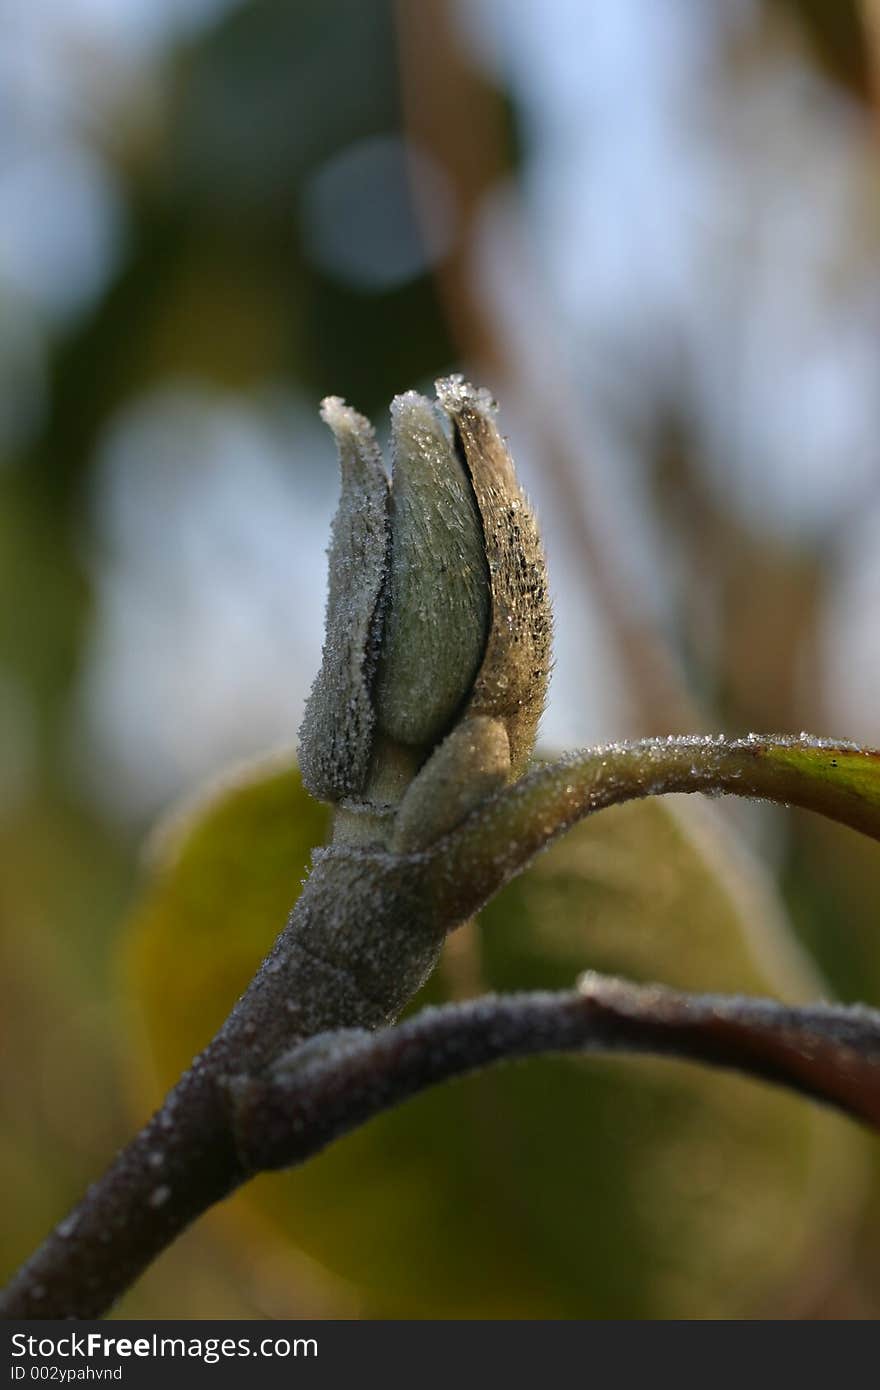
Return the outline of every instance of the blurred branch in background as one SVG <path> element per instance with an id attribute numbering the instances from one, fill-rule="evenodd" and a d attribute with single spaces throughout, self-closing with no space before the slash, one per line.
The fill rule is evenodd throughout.
<path id="1" fill-rule="evenodd" d="M 512 174 L 509 109 L 468 58 L 457 6 L 446 0 L 431 0 L 417 11 L 402 1 L 396 5 L 405 118 L 413 144 L 430 152 L 450 178 L 459 213 L 458 243 L 435 271 L 454 341 L 476 379 L 489 381 L 502 399 L 516 403 L 519 418 L 526 421 L 548 493 L 568 525 L 569 542 L 610 630 L 621 669 L 624 707 L 631 706 L 626 728 L 632 733 L 682 732 L 703 726 L 671 651 L 645 613 L 622 549 L 623 529 L 590 458 L 591 429 L 553 327 L 519 207 L 511 196 L 487 251 L 504 257 L 506 279 L 516 294 L 516 318 L 501 324 L 484 271 L 486 206 Z"/>

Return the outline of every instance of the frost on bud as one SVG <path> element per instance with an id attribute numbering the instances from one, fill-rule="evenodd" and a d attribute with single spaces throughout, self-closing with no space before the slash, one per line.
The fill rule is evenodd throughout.
<path id="1" fill-rule="evenodd" d="M 518 483 L 510 454 L 496 424 L 494 406 L 487 396 L 456 376 L 437 382 L 438 399 L 453 422 L 456 438 L 468 469 L 482 521 L 486 559 L 491 576 L 492 620 L 485 653 L 467 708 L 467 715 L 491 715 L 503 721 L 509 738 L 513 774 L 518 775 L 529 762 L 546 696 L 551 656 L 552 621 L 545 561 L 535 518 Z"/>
<path id="2" fill-rule="evenodd" d="M 414 849 L 440 835 L 512 773 L 519 773 L 528 761 L 544 701 L 550 662 L 551 621 L 544 562 L 536 527 L 486 396 L 455 378 L 437 383 L 438 404 L 409 391 L 392 403 L 393 480 L 389 494 L 373 433 L 365 420 L 334 397 L 324 403 L 323 414 L 336 435 L 342 462 L 342 492 L 330 549 L 330 589 L 323 663 L 309 700 L 301 732 L 300 757 L 305 785 L 319 798 L 378 809 L 384 800 L 398 801 L 408 781 L 396 844 Z"/>
<path id="3" fill-rule="evenodd" d="M 375 700 L 379 729 L 401 745 L 430 751 L 449 729 L 470 694 L 486 645 L 490 616 L 490 587 L 481 523 L 469 479 L 456 454 L 447 422 L 426 398 L 409 391 L 392 402 L 393 481 L 391 499 L 391 558 L 385 619 Z"/>
<path id="4" fill-rule="evenodd" d="M 335 801 L 361 793 L 369 770 L 376 721 L 371 692 L 378 660 L 380 607 L 389 547 L 388 484 L 371 424 L 337 397 L 328 397 L 322 404 L 322 417 L 336 437 L 340 457 L 341 495 L 331 534 L 325 640 L 322 665 L 310 695 L 300 731 L 299 759 L 304 785 L 318 800 Z"/>

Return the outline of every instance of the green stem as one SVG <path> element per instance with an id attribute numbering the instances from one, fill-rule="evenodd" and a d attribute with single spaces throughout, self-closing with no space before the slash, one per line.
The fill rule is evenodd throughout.
<path id="1" fill-rule="evenodd" d="M 482 805 L 434 850 L 431 883 L 449 918 L 467 918 L 542 849 L 584 817 L 607 806 L 653 795 L 675 792 L 726 793 L 810 809 L 880 840 L 880 752 L 851 744 L 813 738 L 751 735 L 734 741 L 721 737 L 672 737 L 609 745 L 568 756 L 557 762 L 541 765 Z"/>

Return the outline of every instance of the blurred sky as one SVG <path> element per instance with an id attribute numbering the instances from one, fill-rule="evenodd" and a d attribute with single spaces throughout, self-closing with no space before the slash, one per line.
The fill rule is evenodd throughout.
<path id="1" fill-rule="evenodd" d="M 880 741 L 876 710 L 880 647 L 871 599 L 880 588 L 878 431 L 880 330 L 875 150 L 867 111 L 819 69 L 794 24 L 748 0 L 544 0 L 466 0 L 453 9 L 463 51 L 514 107 L 521 160 L 483 196 L 470 251 L 471 291 L 509 336 L 530 392 L 501 403 L 545 527 L 560 615 L 557 668 L 545 732 L 556 743 L 616 735 L 622 674 L 591 584 L 579 568 L 529 410 L 535 395 L 560 393 L 558 414 L 600 495 L 622 575 L 652 623 L 674 631 L 694 567 L 678 553 L 674 504 L 658 507 L 650 457 L 670 420 L 687 435 L 689 464 L 712 507 L 771 544 L 820 552 L 824 571 L 815 624 L 823 707 L 831 731 Z M 144 818 L 218 763 L 293 736 L 320 652 L 325 542 L 335 487 L 330 443 L 314 422 L 318 391 L 273 361 L 241 387 L 170 362 L 115 400 L 96 430 L 75 510 L 76 544 L 94 599 L 70 702 L 71 769 L 83 788 L 110 813 Z M 0 60 L 0 234 L 2 442 L 9 467 L 38 439 L 49 403 L 52 352 L 79 332 L 133 263 L 138 179 L 183 177 L 209 207 L 214 178 L 227 201 L 261 197 L 260 180 L 275 176 L 272 150 L 258 164 L 272 112 L 253 109 L 247 80 L 228 94 L 229 147 L 209 97 L 220 72 L 184 56 L 243 7 L 230 0 L 39 0 L 0 6 L 6 40 Z M 462 233 L 454 178 L 390 110 L 350 138 L 332 130 L 300 159 L 288 233 L 308 269 L 368 304 L 428 277 Z M 526 236 L 530 277 L 524 282 L 510 227 Z M 251 136 L 250 187 L 232 187 Z M 427 385 L 424 362 L 397 386 Z M 467 344 L 435 370 L 468 363 Z M 205 154 L 198 122 L 215 121 Z M 290 128 L 290 148 L 313 137 Z M 373 351 L 366 335 L 349 353 Z"/>

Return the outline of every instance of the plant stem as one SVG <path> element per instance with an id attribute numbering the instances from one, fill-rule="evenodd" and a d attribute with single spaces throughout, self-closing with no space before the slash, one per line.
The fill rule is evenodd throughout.
<path id="1" fill-rule="evenodd" d="M 105 1312 L 146 1266 L 198 1216 L 253 1175 L 237 1152 L 227 1091 L 228 1080 L 241 1074 L 257 1075 L 290 1046 L 319 1032 L 350 1026 L 374 1029 L 392 1020 L 432 969 L 443 938 L 428 914 L 416 910 L 412 895 L 419 899 L 418 874 L 367 856 L 325 852 L 319 858 L 283 933 L 222 1028 L 165 1099 L 163 1105 L 13 1279 L 0 1298 L 0 1316 L 7 1318 L 90 1318 Z"/>
<path id="2" fill-rule="evenodd" d="M 444 892 L 446 908 L 460 919 L 472 914 L 535 855 L 583 818 L 603 808 L 652 795 L 701 792 L 730 794 L 813 810 L 880 840 L 880 752 L 845 743 L 802 736 L 750 736 L 735 741 L 719 736 L 670 737 L 615 744 L 590 749 L 538 767 L 480 807 L 442 845 L 443 853 L 435 856 L 430 880 L 434 893 Z"/>
<path id="3" fill-rule="evenodd" d="M 588 972 L 574 991 L 495 995 L 425 1010 L 397 1027 L 373 1035 L 327 1038 L 325 1047 L 296 1066 L 278 1067 L 269 1078 L 235 1084 L 239 1142 L 254 1169 L 284 1168 L 302 1162 L 341 1134 L 432 1086 L 500 1061 L 554 1052 L 653 1054 L 688 1059 L 743 1072 L 833 1104 L 876 1129 L 880 1128 L 880 1012 L 864 1008 L 821 1005 L 793 1009 L 770 1000 L 683 993 L 655 985 L 642 986 Z"/>
<path id="4" fill-rule="evenodd" d="M 246 1154 L 237 1141 L 231 1098 L 257 1094 L 271 1065 L 299 1041 L 336 1029 L 377 1029 L 393 1020 L 432 970 L 447 931 L 471 916 L 542 848 L 583 817 L 608 805 L 663 792 L 720 791 L 808 807 L 880 839 L 880 753 L 820 739 L 751 737 L 734 741 L 718 737 L 659 739 L 595 749 L 538 768 L 482 805 L 427 852 L 400 856 L 342 845 L 316 853 L 313 870 L 283 933 L 219 1033 L 179 1082 L 160 1109 L 0 1295 L 0 1316 L 11 1318 L 93 1317 L 108 1309 L 143 1268 L 197 1216 L 252 1175 L 254 1158 L 250 1138 Z M 327 1118 L 315 1110 L 302 1156 L 328 1141 Z M 353 1096 L 350 1128 L 360 1112 Z M 705 1061 L 725 1060 L 704 1050 Z"/>

